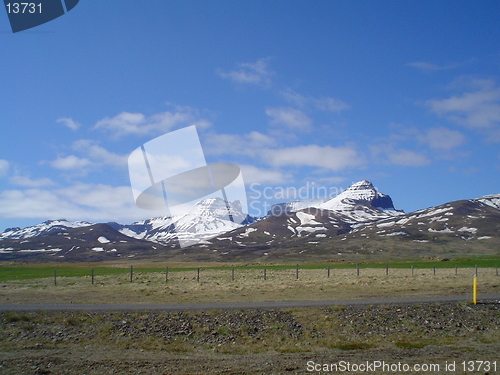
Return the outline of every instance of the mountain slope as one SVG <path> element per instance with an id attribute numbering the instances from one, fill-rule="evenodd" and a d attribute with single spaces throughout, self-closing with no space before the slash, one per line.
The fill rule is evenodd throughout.
<path id="1" fill-rule="evenodd" d="M 161 217 L 126 225 L 114 223 L 98 224 L 62 220 L 50 221 L 25 229 L 11 228 L 0 234 L 0 260 L 66 261 L 70 260 L 85 261 L 132 258 L 190 261 L 317 261 L 354 259 L 360 261 L 367 259 L 442 257 L 500 253 L 500 193 L 473 199 L 456 201 L 409 213 L 396 210 L 390 197 L 379 192 L 368 181 L 359 181 L 334 198 L 324 202 L 312 201 L 279 205 L 280 211 L 257 221 L 243 214 L 238 202 L 228 204 L 220 199 L 211 199 L 198 202 L 190 213 L 175 217 Z M 185 243 L 195 245 L 183 248 L 179 247 L 178 238 Z"/>
<path id="2" fill-rule="evenodd" d="M 339 218 L 348 223 L 364 222 L 389 217 L 401 215 L 404 212 L 395 209 L 391 197 L 381 193 L 376 190 L 372 183 L 365 180 L 363 180 L 353 184 L 348 188 L 338 195 L 326 201 L 314 200 L 298 202 L 282 203 L 273 206 L 270 211 L 270 215 L 278 216 L 283 213 L 290 213 L 300 211 L 307 211 L 312 208 L 322 210 L 334 211 Z"/>
<path id="3" fill-rule="evenodd" d="M 208 239 L 243 226 L 255 220 L 242 212 L 241 204 L 237 201 L 230 204 L 219 198 L 199 201 L 189 213 L 174 217 L 160 217 L 146 220 L 128 225 L 122 225 L 117 223 L 97 224 L 86 222 L 72 222 L 65 220 L 53 220 L 22 229 L 18 228 L 10 228 L 0 235 L 0 260 L 11 259 L 49 260 L 98 260 L 123 257 L 167 256 L 176 254 L 180 244 L 184 247 L 194 244 L 203 243 Z"/>
<path id="4" fill-rule="evenodd" d="M 216 236 L 241 227 L 254 221 L 254 219 L 243 213 L 241 205 L 238 201 L 231 203 L 226 202 L 219 198 L 211 198 L 197 202 L 191 211 L 180 216 L 168 217 L 160 217 L 137 222 L 130 225 L 122 225 L 115 223 L 108 223 L 113 227 L 126 235 L 140 239 L 151 241 L 165 245 L 177 246 L 180 242 L 183 247 L 199 243 L 203 243 L 207 240 Z"/>
<path id="5" fill-rule="evenodd" d="M 368 205 L 385 212 L 390 215 L 391 214 L 398 215 L 401 211 L 395 210 L 392 200 L 389 196 L 381 193 L 376 190 L 371 182 L 363 180 L 353 184 L 347 189 L 335 197 L 319 205 L 318 208 L 336 211 L 344 211 L 348 212 L 353 211 L 353 205 Z"/>
<path id="6" fill-rule="evenodd" d="M 0 260 L 59 261 L 91 261 L 138 257 L 144 258 L 150 255 L 161 251 L 165 252 L 167 248 L 159 244 L 126 236 L 105 224 L 91 224 L 83 226 L 53 226 L 54 230 L 48 230 L 39 235 L 21 238 L 10 238 L 0 241 Z"/>
<path id="7" fill-rule="evenodd" d="M 89 226 L 94 224 L 87 222 L 81 221 L 71 222 L 64 219 L 58 220 L 49 220 L 39 224 L 22 229 L 20 228 L 10 228 L 6 229 L 3 233 L 0 233 L 0 240 L 13 239 L 26 239 L 32 237 L 43 235 L 51 234 L 55 234 L 64 232 L 70 228 L 76 228 Z"/>
<path id="8" fill-rule="evenodd" d="M 364 180 L 354 184 L 337 196 L 325 202 L 319 202 L 310 201 L 303 204 L 281 204 L 272 208 L 270 212 L 273 214 L 249 226 L 235 230 L 217 237 L 200 247 L 210 248 L 222 254 L 228 253 L 228 249 L 236 247 L 244 253 L 248 253 L 253 247 L 258 250 L 264 255 L 269 255 L 269 249 L 283 254 L 283 249 L 300 248 L 299 252 L 303 252 L 307 249 L 320 243 L 327 242 L 332 238 L 351 232 L 356 224 L 371 222 L 400 216 L 404 213 L 395 209 L 390 197 L 377 191 L 370 182 Z M 295 209 L 308 203 L 311 205 L 298 210 Z"/>
<path id="9" fill-rule="evenodd" d="M 415 242 L 430 242 L 447 238 L 457 238 L 465 241 L 474 240 L 486 240 L 498 235 L 500 211 L 484 203 L 478 199 L 456 201 L 407 214 L 395 219 L 387 219 L 354 229 L 350 234 L 355 236 L 362 232 L 369 238 L 369 233 L 380 236 L 397 236 L 406 237 Z"/>
<path id="10" fill-rule="evenodd" d="M 340 207 L 340 211 L 313 208 L 271 216 L 251 225 L 215 238 L 205 247 L 217 252 L 220 259 L 231 260 L 242 260 L 259 259 L 268 261 L 284 259 L 291 260 L 321 259 L 325 260 L 356 259 L 384 257 L 399 258 L 416 258 L 424 256 L 480 254 L 500 254 L 500 194 L 468 200 L 456 201 L 406 214 L 399 211 L 394 211 L 392 205 L 383 210 L 371 206 L 373 200 L 367 199 L 365 194 L 359 194 L 358 201 L 346 196 L 328 207 Z"/>

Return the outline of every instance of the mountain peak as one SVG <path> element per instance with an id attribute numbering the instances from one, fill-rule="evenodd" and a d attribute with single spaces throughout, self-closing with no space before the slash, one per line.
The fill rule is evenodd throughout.
<path id="1" fill-rule="evenodd" d="M 348 202 L 354 201 L 355 202 L 368 204 L 378 209 L 385 210 L 395 210 L 392 200 L 389 196 L 379 192 L 373 185 L 372 183 L 366 180 L 362 180 L 354 183 L 341 193 L 323 204 L 320 208 L 333 209 L 338 209 L 344 206 Z"/>
<path id="2" fill-rule="evenodd" d="M 370 182 L 366 180 L 362 180 L 352 184 L 348 189 L 362 187 L 368 187 L 373 188 L 373 184 Z"/>
<path id="3" fill-rule="evenodd" d="M 386 196 L 378 192 L 375 188 L 372 183 L 366 180 L 362 180 L 354 183 L 341 193 L 338 197 L 345 198 L 349 198 L 358 201 L 366 201 L 371 202 L 375 198 L 380 195 L 381 196 Z"/>

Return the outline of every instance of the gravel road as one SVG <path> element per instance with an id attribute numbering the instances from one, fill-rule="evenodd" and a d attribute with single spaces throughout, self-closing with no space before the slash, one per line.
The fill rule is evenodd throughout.
<path id="1" fill-rule="evenodd" d="M 421 303 L 444 302 L 458 302 L 462 301 L 466 302 L 471 300 L 471 295 L 453 295 L 451 296 L 417 297 L 405 298 L 382 298 L 339 300 L 301 301 L 277 301 L 255 302 L 213 303 L 189 303 L 167 304 L 58 304 L 0 304 L 0 311 L 109 311 L 192 311 L 215 310 L 248 309 L 276 309 L 306 307 L 312 307 L 362 305 L 375 305 L 395 303 Z M 479 302 L 482 300 L 500 300 L 500 294 L 489 294 L 487 295 L 479 295 L 477 298 Z"/>

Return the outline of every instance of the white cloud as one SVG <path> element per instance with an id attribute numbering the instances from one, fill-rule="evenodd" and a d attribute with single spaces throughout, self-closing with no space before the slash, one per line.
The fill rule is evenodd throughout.
<path id="1" fill-rule="evenodd" d="M 287 107 L 289 108 L 270 108 L 266 109 L 265 113 L 271 118 L 271 123 L 277 125 L 284 125 L 291 129 L 301 131 L 307 131 L 311 130 L 312 122 L 310 118 L 306 114 L 299 110 Z"/>
<path id="2" fill-rule="evenodd" d="M 203 149 L 205 153 L 213 155 L 221 155 L 240 154 L 245 153 L 246 148 L 245 145 L 244 137 L 240 135 L 234 134 L 213 134 L 203 140 Z"/>
<path id="3" fill-rule="evenodd" d="M 45 220 L 65 218 L 69 220 L 86 220 L 96 222 L 118 221 L 126 223 L 144 218 L 162 215 L 159 211 L 147 211 L 137 208 L 134 203 L 130 187 L 126 186 L 113 187 L 108 185 L 92 184 L 77 184 L 59 189 L 40 189 L 10 190 L 0 191 L 0 218 L 28 218 Z"/>
<path id="4" fill-rule="evenodd" d="M 416 62 L 411 62 L 406 64 L 406 65 L 417 69 L 423 72 L 429 72 L 443 70 L 447 70 L 455 68 L 460 66 L 464 64 L 458 63 L 453 63 L 445 65 L 440 65 L 427 62 L 418 61 Z"/>
<path id="5" fill-rule="evenodd" d="M 320 110 L 325 111 L 334 112 L 338 112 L 349 109 L 351 107 L 350 106 L 341 100 L 332 98 L 330 97 L 323 97 L 325 98 L 313 99 L 312 98 L 312 102 L 315 107 Z"/>
<path id="6" fill-rule="evenodd" d="M 60 157 L 50 162 L 51 166 L 57 169 L 69 171 L 74 171 L 81 172 L 85 170 L 85 169 L 93 164 L 89 159 L 85 158 L 81 158 L 74 155 L 70 155 L 65 157 Z"/>
<path id="7" fill-rule="evenodd" d="M 60 156 L 47 163 L 53 168 L 68 172 L 75 175 L 83 176 L 93 170 L 96 170 L 106 166 L 125 168 L 127 165 L 127 161 L 128 155 L 120 155 L 109 151 L 98 145 L 98 142 L 86 139 L 80 139 L 72 143 L 71 149 L 77 153 L 77 155 L 73 154 L 66 156 Z"/>
<path id="8" fill-rule="evenodd" d="M 32 179 L 26 176 L 16 175 L 14 176 L 9 177 L 9 183 L 14 185 L 33 188 L 54 185 L 54 183 L 51 179 L 47 178 Z"/>
<path id="9" fill-rule="evenodd" d="M 205 153 L 211 155 L 246 155 L 251 156 L 259 153 L 263 149 L 274 145 L 275 141 L 272 137 L 256 131 L 251 132 L 243 135 L 233 134 L 208 134 L 204 136 L 202 144 Z"/>
<path id="10" fill-rule="evenodd" d="M 60 118 L 55 121 L 58 123 L 60 123 L 65 126 L 74 131 L 78 130 L 79 129 L 81 125 L 77 122 L 70 118 L 63 117 L 65 118 Z"/>
<path id="11" fill-rule="evenodd" d="M 386 155 L 389 163 L 395 165 L 416 167 L 421 166 L 427 165 L 430 161 L 423 155 L 411 150 L 400 149 L 398 150 L 389 150 Z"/>
<path id="12" fill-rule="evenodd" d="M 272 170 L 259 168 L 251 165 L 240 165 L 242 172 L 243 178 L 247 186 L 253 183 L 259 183 L 265 185 L 272 185 L 281 184 L 285 183 L 290 180 L 291 176 L 290 174 L 287 174 L 277 170 Z"/>
<path id="13" fill-rule="evenodd" d="M 322 183 L 324 186 L 325 184 L 328 186 L 335 186 L 340 184 L 346 181 L 347 179 L 346 177 L 338 176 L 332 176 L 328 177 L 318 178 L 317 181 Z"/>
<path id="14" fill-rule="evenodd" d="M 10 163 L 6 160 L 2 159 L 0 159 L 0 177 L 7 175 L 8 171 L 10 167 Z"/>
<path id="15" fill-rule="evenodd" d="M 321 168 L 329 170 L 337 171 L 358 166 L 362 164 L 363 160 L 354 147 L 349 146 L 333 147 L 329 146 L 308 145 L 264 151 L 262 155 L 265 161 L 274 166 L 305 166 Z"/>
<path id="16" fill-rule="evenodd" d="M 461 132 L 454 130 L 448 129 L 444 127 L 438 127 L 434 128 L 430 128 L 421 136 L 421 140 L 428 145 L 432 149 L 439 150 L 450 150 L 457 147 L 461 145 L 465 142 L 465 136 Z"/>
<path id="17" fill-rule="evenodd" d="M 275 140 L 271 137 L 269 136 L 256 131 L 253 131 L 245 135 L 245 137 L 249 143 L 249 145 L 254 147 L 261 148 L 271 146 L 275 144 Z"/>
<path id="18" fill-rule="evenodd" d="M 265 85 L 270 84 L 270 79 L 271 73 L 268 68 L 268 58 L 264 58 L 252 63 L 242 63 L 238 64 L 237 68 L 233 70 L 227 72 L 220 70 L 218 72 L 219 76 L 225 79 L 228 79 L 236 83 L 246 84 Z"/>
<path id="19" fill-rule="evenodd" d="M 300 108 L 304 108 L 309 107 L 317 110 L 329 112 L 340 112 L 349 109 L 350 107 L 348 104 L 341 100 L 330 97 L 325 97 L 317 98 L 310 96 L 306 96 L 302 95 L 291 89 L 287 88 L 280 93 L 287 101 L 292 103 L 296 106 Z"/>
<path id="20" fill-rule="evenodd" d="M 467 87 L 467 91 L 445 99 L 435 99 L 429 100 L 425 103 L 433 112 L 458 124 L 472 128 L 484 129 L 493 128 L 500 124 L 500 88 L 497 87 L 494 81 L 486 79 L 469 79 L 461 79 L 461 85 Z"/>
<path id="21" fill-rule="evenodd" d="M 167 111 L 147 116 L 141 113 L 137 113 L 123 112 L 113 117 L 107 117 L 97 122 L 93 128 L 106 131 L 114 137 L 122 137 L 128 135 L 150 136 L 163 134 L 170 131 L 175 128 L 183 127 L 191 125 L 197 125 L 203 127 L 209 127 L 210 121 L 201 118 L 195 109 L 188 107 L 177 107 L 173 112 Z"/>
<path id="22" fill-rule="evenodd" d="M 66 188 L 57 190 L 57 193 L 63 198 L 85 209 L 96 210 L 103 217 L 109 217 L 112 211 L 120 211 L 124 209 L 129 209 L 136 206 L 133 200 L 131 189 L 129 186 L 115 187 L 109 185 L 97 184 L 85 184 L 81 183 Z"/>
<path id="23" fill-rule="evenodd" d="M 372 159 L 375 163 L 395 165 L 413 167 L 417 167 L 426 165 L 430 163 L 430 161 L 424 154 L 403 148 L 395 148 L 391 143 L 382 143 L 369 146 L 371 153 Z"/>
<path id="24" fill-rule="evenodd" d="M 111 152 L 98 145 L 96 141 L 84 139 L 80 139 L 82 140 L 75 141 L 72 146 L 73 150 L 83 153 L 87 158 L 91 160 L 96 164 L 100 165 L 121 166 L 127 166 L 127 159 L 128 155 L 120 155 Z"/>
<path id="25" fill-rule="evenodd" d="M 76 212 L 75 207 L 72 205 L 62 201 L 52 192 L 46 190 L 34 189 L 29 189 L 25 190 L 6 190 L 0 192 L 0 217 L 5 218 L 36 218 L 45 220 L 50 218 L 52 214 L 54 219 L 59 218 L 63 218 Z"/>

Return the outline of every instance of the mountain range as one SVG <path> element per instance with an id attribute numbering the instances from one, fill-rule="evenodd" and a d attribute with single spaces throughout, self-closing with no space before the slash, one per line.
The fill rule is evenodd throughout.
<path id="1" fill-rule="evenodd" d="M 0 235 L 0 260 L 55 261 L 93 261 L 119 258 L 207 261 L 306 261 L 315 260 L 338 261 L 356 259 L 399 257 L 404 258 L 465 256 L 476 254 L 498 254 L 500 234 L 500 193 L 473 199 L 455 201 L 409 213 L 396 209 L 390 196 L 377 191 L 370 182 L 363 179 L 331 199 L 284 203 L 273 206 L 266 217 L 257 219 L 244 214 L 239 202 L 226 202 L 218 198 L 205 199 L 197 203 L 191 212 L 177 217 L 158 217 L 126 225 L 111 223 L 70 222 L 65 220 L 52 220 L 27 228 L 10 228 Z M 179 240 L 191 246 L 179 247 Z"/>

